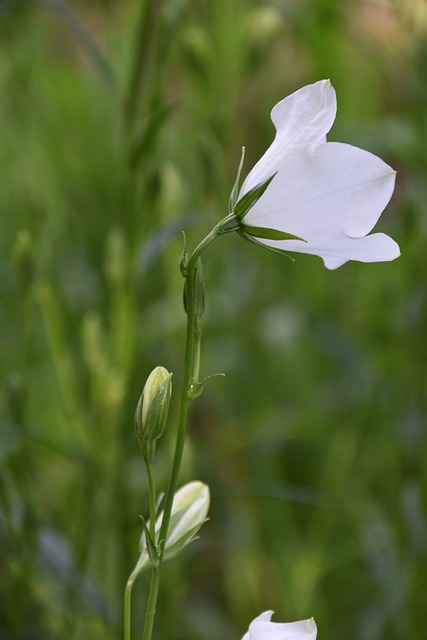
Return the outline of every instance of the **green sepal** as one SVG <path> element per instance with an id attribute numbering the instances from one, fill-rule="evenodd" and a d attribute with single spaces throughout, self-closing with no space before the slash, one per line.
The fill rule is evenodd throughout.
<path id="1" fill-rule="evenodd" d="M 247 192 L 237 203 L 234 208 L 234 212 L 241 222 L 247 214 L 265 192 L 277 173 L 276 171 L 274 174 L 265 181 L 257 185 Z"/>
<path id="2" fill-rule="evenodd" d="M 236 232 L 245 240 L 255 244 L 264 248 L 272 252 L 283 256 L 287 258 L 292 262 L 295 262 L 295 259 L 283 250 L 267 245 L 259 241 L 252 236 L 248 235 L 242 231 Z"/>
<path id="3" fill-rule="evenodd" d="M 145 543 L 149 559 L 151 564 L 154 568 L 158 568 L 160 564 L 160 559 L 155 543 L 152 538 L 144 518 L 140 515 L 143 525 L 144 531 Z"/>
<path id="4" fill-rule="evenodd" d="M 229 199 L 228 208 L 230 214 L 234 211 L 237 201 L 238 197 L 241 172 L 242 171 L 245 155 L 245 146 L 242 147 L 241 157 L 236 178 L 235 182 L 232 189 Z"/>
<path id="5" fill-rule="evenodd" d="M 183 239 L 183 249 L 179 265 L 182 276 L 185 278 L 187 273 L 188 256 L 187 247 L 187 242 L 186 235 L 184 231 L 182 231 Z"/>
<path id="6" fill-rule="evenodd" d="M 306 240 L 300 237 L 290 233 L 274 229 L 261 227 L 257 227 L 242 225 L 242 230 L 244 233 L 257 238 L 268 239 L 277 241 L 284 240 L 298 240 L 303 242 L 307 242 Z"/>

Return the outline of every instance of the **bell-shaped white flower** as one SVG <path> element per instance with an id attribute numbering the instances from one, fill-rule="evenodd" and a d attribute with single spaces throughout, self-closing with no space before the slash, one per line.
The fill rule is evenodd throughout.
<path id="1" fill-rule="evenodd" d="M 317 632 L 317 628 L 313 618 L 306 620 L 290 623 L 279 623 L 271 622 L 273 611 L 266 611 L 252 621 L 247 632 L 241 640 L 316 640 Z"/>
<path id="2" fill-rule="evenodd" d="M 251 240 L 276 250 L 313 254 L 322 257 L 327 268 L 334 269 L 351 260 L 366 262 L 389 261 L 400 256 L 399 245 L 384 233 L 366 235 L 372 230 L 390 199 L 394 189 L 396 172 L 378 157 L 362 149 L 346 144 L 326 141 L 326 136 L 334 121 L 336 113 L 336 94 L 329 80 L 323 80 L 302 88 L 280 102 L 272 109 L 271 117 L 277 131 L 274 141 L 246 178 L 239 193 L 239 200 L 252 189 L 274 176 L 265 192 L 241 218 L 241 233 Z"/>

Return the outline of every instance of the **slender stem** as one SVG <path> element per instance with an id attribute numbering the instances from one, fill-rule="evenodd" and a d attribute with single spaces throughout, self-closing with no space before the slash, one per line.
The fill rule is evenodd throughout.
<path id="1" fill-rule="evenodd" d="M 240 222 L 235 214 L 231 213 L 225 218 L 220 221 L 212 230 L 199 244 L 193 252 L 189 260 L 187 267 L 187 272 L 188 274 L 194 269 L 198 259 L 202 253 L 218 236 L 229 232 L 238 230 L 241 227 Z M 188 282 L 188 275 L 187 280 Z"/>
<path id="2" fill-rule="evenodd" d="M 170 477 L 165 499 L 165 504 L 159 538 L 161 546 L 160 557 L 162 559 L 164 551 L 168 527 L 171 515 L 173 499 L 176 490 L 185 442 L 189 406 L 191 402 L 191 397 L 189 393 L 191 383 L 194 376 L 193 371 L 195 344 L 195 336 L 194 327 L 195 323 L 194 292 L 194 272 L 192 268 L 187 273 L 187 329 L 183 379 L 180 411 L 173 463 Z"/>
<path id="3" fill-rule="evenodd" d="M 124 601 L 124 640 L 131 640 L 131 600 L 132 588 L 136 577 L 133 573 L 129 579 L 126 586 L 125 590 Z"/>
<path id="4" fill-rule="evenodd" d="M 143 636 L 143 640 L 151 640 L 152 632 L 154 621 L 155 614 L 160 581 L 160 568 L 153 568 L 151 578 L 150 588 L 147 606 L 145 622 Z"/>
<path id="5" fill-rule="evenodd" d="M 147 460 L 146 465 L 147 473 L 149 489 L 149 511 L 150 515 L 149 528 L 150 535 L 153 541 L 155 541 L 155 532 L 156 510 L 156 492 L 152 462 Z"/>
<path id="6" fill-rule="evenodd" d="M 197 305 L 196 294 L 196 272 L 199 257 L 209 244 L 220 235 L 237 229 L 239 224 L 235 215 L 231 214 L 218 223 L 214 228 L 195 249 L 188 262 L 185 275 L 187 290 L 187 325 L 184 367 L 180 409 L 174 456 L 168 487 L 166 492 L 164 509 L 159 536 L 159 549 L 160 564 L 159 568 L 153 568 L 145 622 L 143 640 L 151 640 L 152 631 L 160 582 L 160 571 L 165 549 L 168 529 L 171 516 L 173 500 L 176 491 L 186 437 L 189 407 L 194 396 L 192 392 L 193 386 L 198 380 L 200 356 L 200 347 L 202 314 Z"/>
<path id="7" fill-rule="evenodd" d="M 163 558 L 167 533 L 171 515 L 173 499 L 176 490 L 185 442 L 189 406 L 192 398 L 189 392 L 194 375 L 193 369 L 195 346 L 195 314 L 194 275 L 195 271 L 194 266 L 187 271 L 187 329 L 181 402 L 175 450 L 171 473 L 165 499 L 165 503 L 161 527 L 159 535 L 160 547 L 160 563 Z M 153 569 L 145 621 L 143 640 L 151 640 L 153 626 L 160 581 L 160 568 Z"/>

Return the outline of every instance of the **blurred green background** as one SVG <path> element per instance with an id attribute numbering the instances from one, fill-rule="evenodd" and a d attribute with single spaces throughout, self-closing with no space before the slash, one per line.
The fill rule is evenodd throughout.
<path id="1" fill-rule="evenodd" d="M 269 112 L 276 102 L 304 84 L 330 77 L 338 96 L 338 117 L 329 138 L 361 146 L 379 155 L 398 170 L 396 193 L 377 227 L 400 242 L 403 257 L 392 263 L 366 265 L 352 262 L 331 273 L 317 257 L 297 255 L 295 264 L 229 234 L 212 245 L 204 255 L 207 301 L 201 374 L 227 373 L 211 382 L 193 407 L 181 483 L 198 477 L 212 489 L 211 520 L 202 528 L 200 540 L 165 568 L 154 637 L 164 640 L 231 640 L 241 637 L 251 619 L 267 608 L 276 610 L 276 620 L 317 619 L 320 640 L 414 640 L 424 638 L 427 606 L 426 482 L 427 340 L 427 6 L 423 0 L 163 0 L 82 0 L 0 1 L 0 252 L 1 405 L 0 442 L 0 639 L 121 638 L 123 588 L 137 558 L 141 513 L 147 515 L 147 483 L 133 430 L 133 413 L 146 376 L 159 363 L 175 373 L 172 418 L 158 449 L 156 470 L 159 488 L 164 489 L 171 457 L 185 334 L 181 276 L 178 269 L 184 228 L 191 248 L 224 216 L 243 143 L 247 150 L 245 174 L 274 137 Z M 144 574 L 134 589 L 134 637 L 140 636 L 149 576 Z"/>

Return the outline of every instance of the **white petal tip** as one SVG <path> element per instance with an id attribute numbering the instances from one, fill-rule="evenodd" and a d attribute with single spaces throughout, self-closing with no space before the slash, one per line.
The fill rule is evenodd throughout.
<path id="1" fill-rule="evenodd" d="M 365 263 L 384 262 L 389 262 L 398 258 L 401 254 L 399 245 L 391 238 L 385 234 L 378 233 L 354 241 L 354 249 L 336 256 L 321 256 L 326 267 L 330 270 L 334 270 L 349 261 L 356 261 Z"/>

